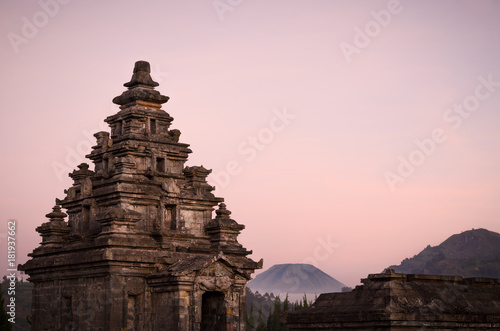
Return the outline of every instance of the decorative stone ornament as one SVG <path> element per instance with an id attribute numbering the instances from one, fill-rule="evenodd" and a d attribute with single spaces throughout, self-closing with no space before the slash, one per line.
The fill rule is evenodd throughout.
<path id="1" fill-rule="evenodd" d="M 36 231 L 39 232 L 42 237 L 42 245 L 57 245 L 63 242 L 68 239 L 68 235 L 70 230 L 67 224 L 63 219 L 68 215 L 61 211 L 61 206 L 55 205 L 51 213 L 47 214 L 46 217 L 49 218 L 49 222 L 43 223 L 41 226 L 37 227 Z"/>

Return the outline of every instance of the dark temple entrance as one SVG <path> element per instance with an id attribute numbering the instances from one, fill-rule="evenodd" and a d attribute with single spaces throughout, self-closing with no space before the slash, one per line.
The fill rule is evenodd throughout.
<path id="1" fill-rule="evenodd" d="M 202 314 L 201 331 L 217 331 L 226 330 L 226 311 L 224 303 L 224 294 L 220 292 L 205 292 L 202 296 Z"/>

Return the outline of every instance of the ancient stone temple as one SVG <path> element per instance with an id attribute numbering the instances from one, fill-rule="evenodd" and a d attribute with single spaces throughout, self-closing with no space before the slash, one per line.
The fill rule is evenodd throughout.
<path id="1" fill-rule="evenodd" d="M 180 131 L 170 128 L 173 118 L 160 107 L 170 99 L 154 89 L 159 85 L 150 78 L 150 64 L 140 60 L 135 66 L 130 82 L 124 84 L 128 89 L 112 101 L 120 106 L 119 112 L 105 119 L 112 131 L 95 133 L 97 143 L 88 157 L 94 164 L 94 171 L 85 162 L 69 175 L 74 181 L 73 186 L 66 190 L 64 200 L 57 199 L 52 212 L 46 215 L 50 219 L 36 229 L 42 237 L 42 244 L 29 255 L 33 258 L 19 268 L 26 272 L 34 285 L 32 311 L 32 330 L 235 330 L 245 330 L 246 284 L 254 270 L 262 266 L 246 256 L 252 253 L 238 243 L 237 236 L 244 227 L 231 219 L 222 198 L 215 197 L 211 192 L 215 189 L 205 181 L 211 171 L 201 166 L 184 166 L 190 151 L 189 145 L 179 141 Z"/>
<path id="2" fill-rule="evenodd" d="M 363 285 L 357 286 L 353 291 L 344 293 L 322 293 L 309 309 L 291 312 L 287 315 L 287 326 L 292 330 L 391 330 L 395 331 L 414 330 L 500 330 L 500 279 L 484 278 L 463 278 L 459 276 L 450 276 L 403 274 L 388 269 L 384 274 L 372 274 L 362 281 Z"/>

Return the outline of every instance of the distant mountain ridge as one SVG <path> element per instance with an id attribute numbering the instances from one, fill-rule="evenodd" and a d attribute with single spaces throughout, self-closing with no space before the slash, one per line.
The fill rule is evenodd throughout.
<path id="1" fill-rule="evenodd" d="M 425 274 L 448 275 L 456 275 L 466 277 L 477 277 L 500 278 L 500 234 L 484 229 L 475 229 L 453 235 L 439 245 L 434 247 L 428 246 L 418 254 L 411 258 L 403 260 L 400 265 L 394 265 L 389 267 L 397 272 L 406 273 Z"/>
<path id="2" fill-rule="evenodd" d="M 258 291 L 261 293 L 272 293 L 276 294 L 283 293 L 311 293 L 340 292 L 345 285 L 319 269 L 309 264 L 278 264 L 273 266 L 264 272 L 256 276 L 255 279 L 248 283 L 248 287 L 254 291 Z"/>

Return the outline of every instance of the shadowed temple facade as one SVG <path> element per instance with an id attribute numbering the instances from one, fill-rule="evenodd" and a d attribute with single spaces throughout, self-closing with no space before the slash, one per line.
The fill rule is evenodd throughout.
<path id="1" fill-rule="evenodd" d="M 105 119 L 111 132 L 96 132 L 96 143 L 88 157 L 94 164 L 94 171 L 85 162 L 69 175 L 74 182 L 62 200 L 56 199 L 56 206 L 46 216 L 50 219 L 36 229 L 42 237 L 42 243 L 30 254 L 31 259 L 19 268 L 30 276 L 29 280 L 34 284 L 32 311 L 32 330 L 245 330 L 246 300 L 245 289 L 252 273 L 262 266 L 246 256 L 252 253 L 238 243 L 237 237 L 244 226 L 231 219 L 229 211 L 221 198 L 215 197 L 206 179 L 211 171 L 201 166 L 185 166 L 190 150 L 188 144 L 180 142 L 180 130 L 170 129 L 173 118 L 160 107 L 170 99 L 154 89 L 158 84 L 151 79 L 149 62 L 137 61 L 130 82 L 124 84 L 128 89 L 112 100 L 121 107 L 119 112 Z"/>

